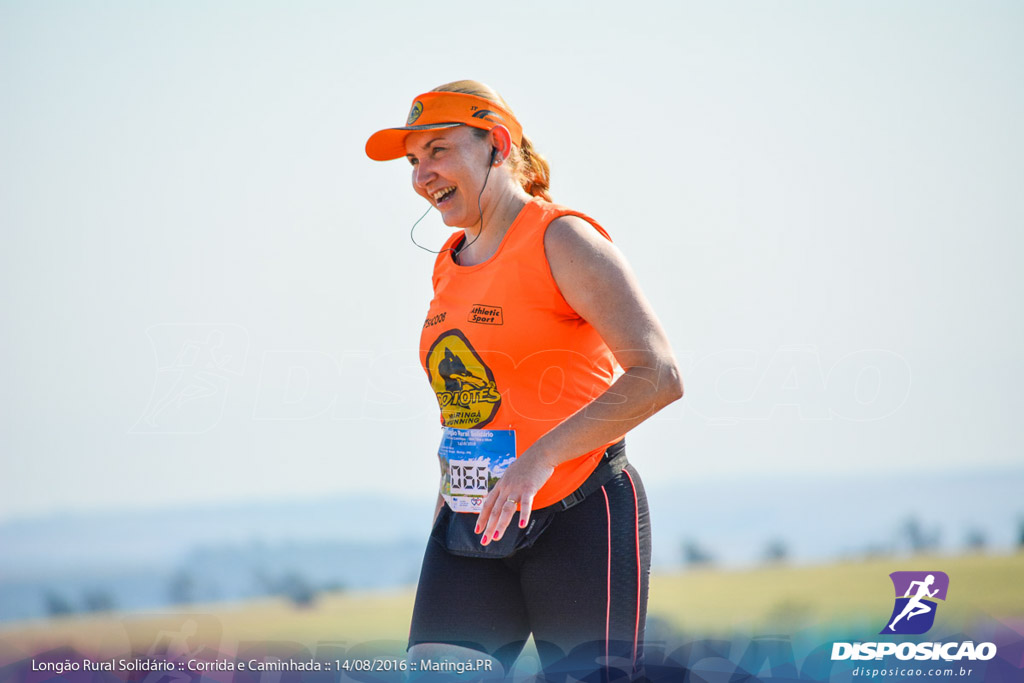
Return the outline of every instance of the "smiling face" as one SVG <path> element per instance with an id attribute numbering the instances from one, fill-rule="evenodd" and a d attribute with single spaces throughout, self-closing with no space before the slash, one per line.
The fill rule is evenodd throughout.
<path id="1" fill-rule="evenodd" d="M 478 222 L 480 213 L 477 200 L 490 166 L 492 148 L 487 139 L 478 137 L 470 127 L 461 126 L 454 128 L 418 131 L 408 135 L 405 142 L 407 158 L 412 165 L 412 183 L 415 190 L 439 210 L 446 225 L 453 227 L 470 227 Z M 497 178 L 491 177 L 488 181 L 488 192 Z M 486 194 L 479 199 L 485 207 L 487 198 Z M 491 169 L 491 176 L 499 169 Z"/>

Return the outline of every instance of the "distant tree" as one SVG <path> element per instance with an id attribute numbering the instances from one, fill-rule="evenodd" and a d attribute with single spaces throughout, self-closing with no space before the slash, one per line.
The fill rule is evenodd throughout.
<path id="1" fill-rule="evenodd" d="M 682 547 L 683 560 L 685 565 L 691 567 L 701 567 L 713 564 L 713 556 L 707 551 L 695 540 L 689 539 L 683 542 Z"/>
<path id="2" fill-rule="evenodd" d="M 902 531 L 907 541 L 912 554 L 916 555 L 929 553 L 937 549 L 939 544 L 939 530 L 928 531 L 916 517 L 909 517 L 903 526 Z"/>
<path id="3" fill-rule="evenodd" d="M 1018 537 L 1018 550 L 1024 550 L 1024 516 L 1018 520 L 1018 528 L 1019 532 Z"/>
<path id="4" fill-rule="evenodd" d="M 108 591 L 101 589 L 95 589 L 87 592 L 83 595 L 83 611 L 91 613 L 104 612 L 112 611 L 115 607 L 115 600 L 113 595 Z"/>
<path id="5" fill-rule="evenodd" d="M 276 594 L 277 581 L 262 567 L 256 567 L 252 570 L 252 574 L 255 585 L 261 590 L 269 594 Z"/>
<path id="6" fill-rule="evenodd" d="M 51 590 L 44 593 L 44 600 L 46 612 L 50 617 L 58 617 L 75 613 L 75 608 L 67 598 Z"/>
<path id="7" fill-rule="evenodd" d="M 789 559 L 789 550 L 787 545 L 784 540 L 776 538 L 769 541 L 765 548 L 763 555 L 764 561 L 768 564 L 781 564 L 785 562 Z"/>
<path id="8" fill-rule="evenodd" d="M 968 530 L 965 541 L 966 547 L 969 551 L 979 553 L 984 552 L 987 545 L 987 539 L 984 532 L 980 529 L 975 527 Z"/>
<path id="9" fill-rule="evenodd" d="M 290 600 L 296 607 L 308 607 L 312 605 L 315 600 L 317 593 L 316 588 L 303 576 L 297 572 L 292 572 L 282 577 L 278 584 L 278 593 Z"/>
<path id="10" fill-rule="evenodd" d="M 170 577 L 167 588 L 168 598 L 171 604 L 187 604 L 196 602 L 196 582 L 191 573 L 183 569 L 176 572 Z"/>
<path id="11" fill-rule="evenodd" d="M 864 559 L 869 560 L 890 557 L 893 553 L 893 549 L 887 545 L 876 543 L 871 543 L 864 550 Z"/>

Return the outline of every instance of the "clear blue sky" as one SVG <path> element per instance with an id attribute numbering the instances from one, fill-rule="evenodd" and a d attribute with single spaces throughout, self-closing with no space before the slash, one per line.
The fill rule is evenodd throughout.
<path id="1" fill-rule="evenodd" d="M 406 164 L 370 162 L 361 149 L 376 128 L 401 124 L 413 95 L 455 78 L 479 78 L 502 92 L 553 169 L 553 198 L 601 220 L 630 260 L 682 360 L 688 396 L 631 436 L 631 458 L 650 481 L 877 473 L 882 476 L 1020 465 L 1024 329 L 1020 313 L 1024 211 L 1024 6 L 1014 2 L 928 2 L 630 3 L 447 3 L 433 14 L 415 3 L 255 2 L 0 2 L 0 310 L 2 317 L 0 520 L 39 513 L 201 501 L 308 497 L 363 489 L 427 497 L 436 482 L 437 409 L 415 357 L 418 332 L 429 300 L 431 257 L 409 243 L 408 228 L 425 208 L 410 188 Z M 446 233 L 431 215 L 417 238 L 438 246 Z"/>

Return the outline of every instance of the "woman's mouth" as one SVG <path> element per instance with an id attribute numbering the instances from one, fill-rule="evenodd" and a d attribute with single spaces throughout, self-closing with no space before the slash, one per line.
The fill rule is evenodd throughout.
<path id="1" fill-rule="evenodd" d="M 451 200 L 456 191 L 455 186 L 451 186 L 433 193 L 432 197 L 437 207 L 440 207 Z"/>

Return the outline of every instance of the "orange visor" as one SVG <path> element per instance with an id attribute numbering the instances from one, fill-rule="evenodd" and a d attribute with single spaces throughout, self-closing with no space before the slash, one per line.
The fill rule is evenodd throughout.
<path id="1" fill-rule="evenodd" d="M 366 153 L 371 159 L 382 161 L 400 158 L 406 156 L 405 139 L 412 131 L 449 128 L 464 125 L 489 131 L 497 125 L 504 125 L 510 132 L 513 144 L 520 146 L 522 139 L 522 128 L 514 116 L 498 103 L 470 94 L 446 92 L 429 92 L 415 97 L 405 126 L 380 130 L 368 139 L 365 147 Z"/>

